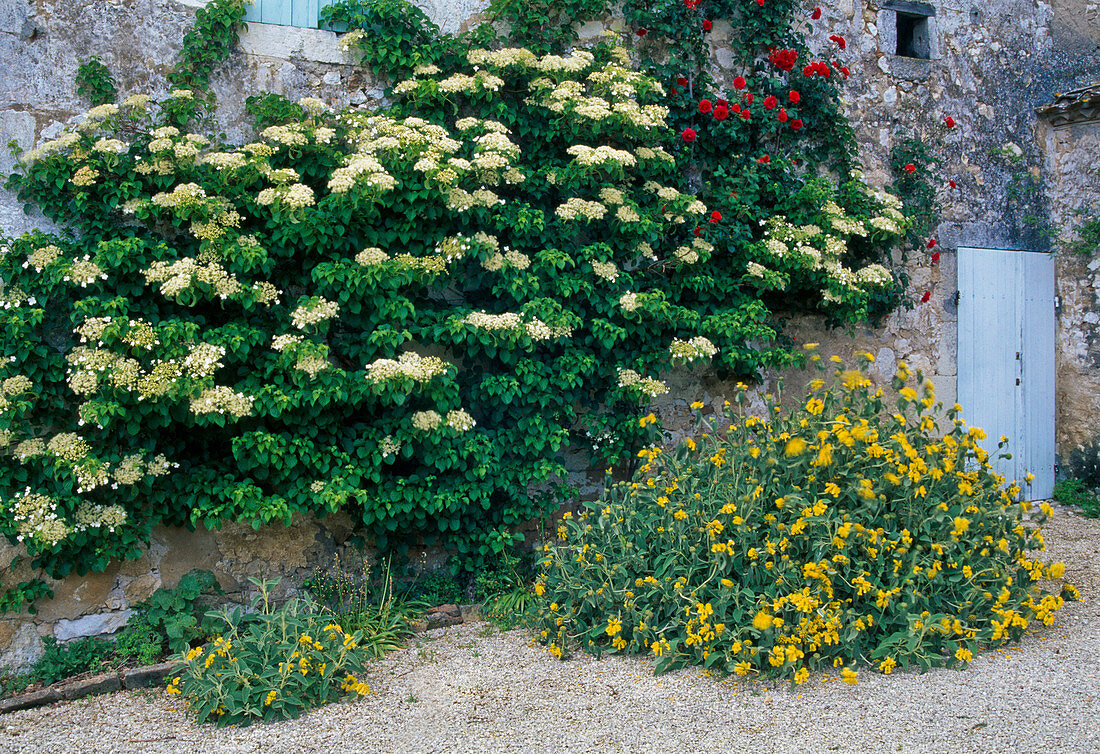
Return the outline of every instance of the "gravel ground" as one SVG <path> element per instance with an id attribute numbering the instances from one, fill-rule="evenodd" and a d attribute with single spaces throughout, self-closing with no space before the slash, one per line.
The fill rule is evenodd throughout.
<path id="1" fill-rule="evenodd" d="M 1029 635 L 1020 645 L 981 654 L 968 669 L 882 675 L 864 671 L 856 687 L 817 675 L 800 688 L 710 679 L 691 669 L 654 678 L 651 663 L 639 658 L 578 658 L 560 663 L 532 644 L 523 632 L 496 632 L 484 623 L 431 631 L 407 649 L 376 663 L 369 679 L 373 693 L 358 702 L 334 705 L 290 722 L 219 731 L 190 722 L 175 700 L 161 691 L 124 692 L 0 716 L 0 752 L 135 752 L 160 751 L 259 752 L 325 752 L 346 749 L 375 752 L 534 751 L 662 752 L 681 748 L 765 752 L 1100 752 L 1100 523 L 1060 508 L 1044 530 L 1050 558 L 1067 562 L 1067 579 L 1081 590 L 1083 602 L 1067 604 L 1053 626 Z"/>

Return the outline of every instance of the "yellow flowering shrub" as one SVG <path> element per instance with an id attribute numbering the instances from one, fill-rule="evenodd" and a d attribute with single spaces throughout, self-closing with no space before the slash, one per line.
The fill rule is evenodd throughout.
<path id="1" fill-rule="evenodd" d="M 268 589 L 275 583 L 252 580 L 261 589 L 252 613 L 243 613 L 238 607 L 219 614 L 225 625 L 223 633 L 204 646 L 195 647 L 175 657 L 181 664 L 167 684 L 167 694 L 182 696 L 198 722 L 214 722 L 219 727 L 234 724 L 247 727 L 252 721 L 295 718 L 302 712 L 347 696 L 356 697 L 368 694 L 368 685 L 361 679 L 369 656 L 364 647 L 363 631 L 349 633 L 329 616 L 314 615 L 311 604 L 294 599 L 277 608 L 271 604 Z"/>
<path id="2" fill-rule="evenodd" d="M 699 417 L 698 433 L 667 452 L 657 447 L 640 451 L 644 462 L 632 481 L 615 484 L 578 516 L 567 518 L 557 540 L 545 546 L 535 590 L 540 600 L 536 623 L 540 639 L 555 657 L 578 647 L 589 652 L 652 653 L 657 671 L 692 664 L 743 676 L 785 677 L 800 685 L 815 670 L 843 666 L 845 682 L 856 682 L 856 667 L 867 664 L 884 673 L 914 664 L 922 668 L 966 664 L 982 648 L 1018 639 L 1032 623 L 1048 624 L 1074 588 L 1066 584 L 1059 595 L 1042 588 L 1044 580 L 1061 580 L 1065 565 L 1038 560 L 1030 553 L 1044 548 L 1039 528 L 1051 511 L 1019 502 L 1021 487 L 998 476 L 980 442 L 985 433 L 964 423 L 959 405 L 946 409 L 935 400 L 932 383 L 902 364 L 889 391 L 875 390 L 862 371 L 837 368 L 830 379 L 815 379 L 797 409 L 785 410 L 769 398 L 766 417 L 730 406 L 712 422 Z"/>

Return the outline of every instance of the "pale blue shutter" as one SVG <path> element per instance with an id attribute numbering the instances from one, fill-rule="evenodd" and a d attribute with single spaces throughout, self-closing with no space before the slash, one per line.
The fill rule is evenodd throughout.
<path id="1" fill-rule="evenodd" d="M 319 11 L 322 4 L 321 0 L 255 0 L 253 4 L 247 8 L 244 20 L 248 22 L 254 22 L 312 28 L 317 28 L 318 24 Z"/>
<path id="2" fill-rule="evenodd" d="M 1026 443 L 1022 457 L 1024 472 L 1034 474 L 1030 497 L 1035 500 L 1051 498 L 1054 483 L 1055 433 L 1054 428 L 1055 406 L 1055 315 L 1054 307 L 1055 273 L 1054 259 L 1051 255 L 1039 253 L 1019 253 L 1020 271 L 1018 279 L 1023 301 L 1022 375 L 1023 431 Z"/>
<path id="3" fill-rule="evenodd" d="M 1036 475 L 1032 487 L 1024 493 L 1031 499 L 1049 498 L 1054 480 L 1054 264 L 1049 254 L 988 249 L 960 248 L 958 252 L 958 399 L 969 425 L 980 427 L 988 434 L 982 446 L 992 454 L 1001 436 L 1007 436 L 1013 459 L 997 462 L 996 469 L 1010 480 L 1022 480 L 1028 472 Z"/>

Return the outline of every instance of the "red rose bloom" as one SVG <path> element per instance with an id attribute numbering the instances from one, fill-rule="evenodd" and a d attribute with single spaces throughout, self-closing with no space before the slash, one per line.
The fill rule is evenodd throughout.
<path id="1" fill-rule="evenodd" d="M 715 210 L 710 213 L 709 222 L 713 223 L 717 223 L 721 222 L 722 218 L 721 213 L 717 210 Z"/>
<path id="2" fill-rule="evenodd" d="M 770 156 L 766 154 L 756 160 L 760 164 L 770 164 Z"/>
<path id="3" fill-rule="evenodd" d="M 740 115 L 742 118 L 747 120 L 751 116 L 751 112 L 748 108 L 744 108 L 741 112 Z"/>
<path id="4" fill-rule="evenodd" d="M 669 89 L 669 94 L 671 95 L 675 95 L 679 92 L 675 86 L 671 86 Z"/>
<path id="5" fill-rule="evenodd" d="M 905 171 L 910 174 L 914 173 L 917 169 L 913 163 L 909 163 L 904 166 Z"/>
<path id="6" fill-rule="evenodd" d="M 745 102 L 750 105 L 754 102 L 754 95 L 751 93 L 745 93 L 744 98 Z"/>
<path id="7" fill-rule="evenodd" d="M 676 84 L 682 87 L 686 87 L 688 85 L 688 81 L 686 77 L 681 76 L 676 78 Z"/>
<path id="8" fill-rule="evenodd" d="M 690 9 L 694 9 L 698 6 L 699 0 L 684 0 L 684 5 Z"/>
<path id="9" fill-rule="evenodd" d="M 802 119 L 797 118 L 790 121 L 790 125 L 791 129 L 796 131 L 801 129 L 804 125 Z"/>
<path id="10" fill-rule="evenodd" d="M 694 129 L 690 128 L 686 128 L 681 134 L 683 141 L 687 143 L 691 143 L 695 141 L 697 137 L 697 133 Z"/>
<path id="11" fill-rule="evenodd" d="M 922 295 L 920 299 L 920 303 L 927 303 L 930 299 L 931 295 L 931 291 L 925 291 Z"/>
<path id="12" fill-rule="evenodd" d="M 778 70 L 789 71 L 793 69 L 796 63 L 798 54 L 796 50 L 788 49 L 777 49 L 773 48 L 769 54 L 769 60 Z"/>
<path id="13" fill-rule="evenodd" d="M 944 123 L 947 128 L 954 128 L 955 123 L 954 119 L 950 116 L 946 116 L 944 119 Z"/>
<path id="14" fill-rule="evenodd" d="M 926 245 L 926 249 L 931 249 L 935 247 L 937 244 L 937 240 L 933 238 L 928 241 Z"/>
<path id="15" fill-rule="evenodd" d="M 777 98 L 773 96 L 769 96 L 765 98 L 763 105 L 764 104 L 765 109 L 770 110 L 774 109 L 777 106 L 778 102 Z"/>
<path id="16" fill-rule="evenodd" d="M 787 122 L 789 116 L 785 110 L 781 108 L 779 114 L 778 112 L 777 118 L 780 123 L 784 123 Z"/>
<path id="17" fill-rule="evenodd" d="M 937 264 L 940 260 L 940 252 L 936 251 L 931 256 L 931 261 L 933 264 Z"/>
<path id="18" fill-rule="evenodd" d="M 729 114 L 729 108 L 723 105 L 718 105 L 714 107 L 712 115 L 717 121 L 722 121 L 728 118 Z"/>
<path id="19" fill-rule="evenodd" d="M 957 186 L 956 182 L 953 180 L 949 180 L 949 187 L 953 189 Z"/>
<path id="20" fill-rule="evenodd" d="M 740 105 L 741 104 L 735 103 L 729 108 L 735 113 L 740 113 L 742 109 Z"/>
<path id="21" fill-rule="evenodd" d="M 817 74 L 827 78 L 831 76 L 831 70 L 828 65 L 824 62 L 813 62 L 814 69 Z"/>
<path id="22" fill-rule="evenodd" d="M 840 49 L 842 50 L 846 49 L 846 41 L 842 36 L 835 34 L 829 36 L 829 39 L 837 44 Z"/>
<path id="23" fill-rule="evenodd" d="M 713 107 L 711 102 L 706 99 L 702 99 L 698 104 L 698 108 L 699 112 L 703 114 L 707 114 L 711 112 Z"/>
<path id="24" fill-rule="evenodd" d="M 723 98 L 716 99 L 715 106 L 718 107 L 728 107 L 729 104 L 727 100 Z"/>
<path id="25" fill-rule="evenodd" d="M 698 226 L 693 229 L 693 234 L 698 237 L 702 237 L 702 229 Z"/>
<path id="26" fill-rule="evenodd" d="M 638 37 L 644 37 L 647 33 L 647 29 L 643 27 L 638 29 L 637 28 L 636 33 Z"/>
<path id="27" fill-rule="evenodd" d="M 765 4 L 765 0 L 756 0 L 757 5 L 761 7 L 763 7 Z"/>
<path id="28" fill-rule="evenodd" d="M 849 78 L 850 74 L 849 68 L 845 66 L 838 66 L 838 70 L 842 73 L 845 79 Z"/>
<path id="29" fill-rule="evenodd" d="M 816 71 L 815 65 L 811 63 L 807 65 L 803 68 L 803 72 L 804 76 L 808 77 L 813 76 Z"/>
<path id="30" fill-rule="evenodd" d="M 820 7 L 815 7 L 811 14 L 811 19 L 816 20 L 820 19 L 822 15 L 822 11 Z"/>
<path id="31" fill-rule="evenodd" d="M 734 80 L 734 87 L 740 91 L 746 87 L 746 80 L 741 76 L 737 76 Z"/>
<path id="32" fill-rule="evenodd" d="M 702 27 L 703 31 L 710 31 L 713 25 L 711 21 L 709 19 L 702 21 Z"/>
<path id="33" fill-rule="evenodd" d="M 794 89 L 789 92 L 789 102 L 796 104 L 800 101 L 800 93 Z"/>

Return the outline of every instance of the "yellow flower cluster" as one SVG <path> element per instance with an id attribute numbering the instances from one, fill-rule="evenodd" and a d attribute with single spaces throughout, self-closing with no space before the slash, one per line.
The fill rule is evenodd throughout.
<path id="1" fill-rule="evenodd" d="M 543 641 L 556 657 L 578 644 L 587 651 L 646 652 L 658 660 L 658 669 L 692 663 L 740 675 L 783 676 L 800 685 L 822 661 L 842 668 L 841 680 L 856 683 L 855 667 L 871 657 L 882 674 L 913 663 L 924 666 L 970 662 L 980 646 L 1018 638 L 1033 622 L 1046 623 L 1074 592 L 1067 584 L 1060 595 L 1041 591 L 1043 580 L 1063 578 L 1064 565 L 1038 563 L 1026 554 L 1041 543 L 1041 535 L 1022 520 L 1025 507 L 1014 500 L 1017 489 L 993 473 L 990 456 L 978 445 L 981 433 L 966 426 L 957 410 L 937 407 L 931 385 L 901 364 L 894 386 L 903 413 L 888 415 L 889 400 L 860 371 L 836 368 L 831 380 L 813 380 L 799 411 L 768 411 L 765 419 L 727 409 L 727 417 L 668 452 L 653 446 L 637 453 L 642 463 L 632 481 L 611 486 L 598 505 L 562 522 L 556 543 L 547 546 L 535 593 L 547 605 L 539 613 Z M 656 420 L 651 415 L 639 421 L 641 428 Z M 588 644 L 597 628 L 602 640 Z"/>

